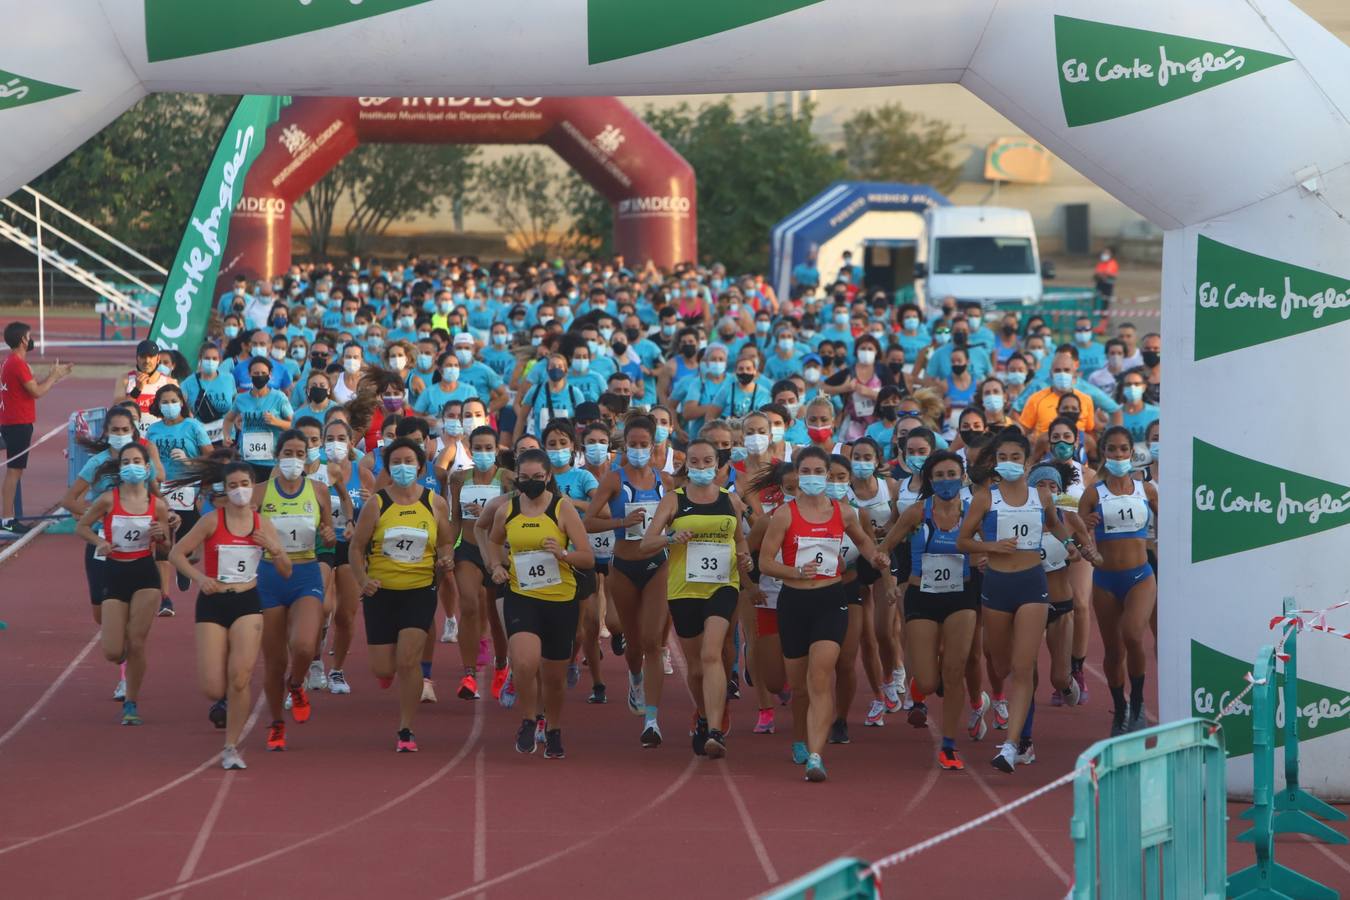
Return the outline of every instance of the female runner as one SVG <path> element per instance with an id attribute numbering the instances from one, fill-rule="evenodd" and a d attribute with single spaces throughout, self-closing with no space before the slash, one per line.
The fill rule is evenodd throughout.
<path id="1" fill-rule="evenodd" d="M 306 683 L 307 690 L 325 690 L 328 686 L 327 674 L 321 656 L 337 603 L 335 579 L 336 559 L 336 543 L 316 546 L 316 558 L 319 563 L 324 587 L 320 629 L 315 646 L 314 656 L 310 663 Z M 319 417 L 298 413 L 292 426 L 305 436 L 307 443 L 305 477 L 315 482 L 319 490 L 330 490 L 330 510 L 334 511 L 334 536 L 339 537 L 337 510 L 331 491 L 331 475 L 323 456 L 323 426 Z"/>
<path id="2" fill-rule="evenodd" d="M 1042 566 L 1046 573 L 1050 597 L 1046 641 L 1051 663 L 1052 706 L 1077 705 L 1080 701 L 1078 682 L 1072 677 L 1071 658 L 1076 622 L 1073 614 L 1076 606 L 1070 568 L 1065 547 L 1050 535 L 1042 535 Z M 1070 508 L 1071 497 L 1068 492 L 1077 476 L 1076 470 L 1067 463 L 1043 463 L 1037 465 L 1028 476 L 1028 483 L 1037 487 L 1046 486 L 1055 498 L 1056 513 L 1075 537 L 1085 560 L 1093 554 L 1090 539 L 1076 511 L 1076 504 Z M 1019 743 L 1019 765 L 1028 751 Z M 1023 738 L 1029 743 L 1029 733 Z"/>
<path id="3" fill-rule="evenodd" d="M 542 705 L 546 723 L 544 758 L 564 759 L 561 731 L 561 712 L 565 693 L 566 671 L 577 631 L 579 612 L 577 571 L 593 566 L 594 561 L 579 514 L 551 485 L 548 455 L 538 450 L 528 450 L 518 455 L 516 487 L 520 494 L 496 511 L 489 542 L 484 546 L 495 584 L 508 584 L 502 607 L 508 632 L 510 662 L 523 711 L 529 713 L 537 708 L 536 683 L 542 688 Z M 534 752 L 537 718 L 525 717 L 516 734 L 515 748 L 520 753 Z M 502 545 L 510 546 L 509 566 L 503 562 Z"/>
<path id="4" fill-rule="evenodd" d="M 821 755 L 835 711 L 831 679 L 848 625 L 847 602 L 839 574 L 843 534 L 851 536 L 863 557 L 874 560 L 878 568 L 887 564 L 852 509 L 825 496 L 830 457 L 817 447 L 807 447 L 793 460 L 798 479 L 798 497 L 774 512 L 758 557 L 761 573 L 784 581 L 778 600 L 778 624 L 787 670 L 794 693 L 805 692 L 808 697 L 806 780 L 817 782 L 826 780 Z"/>
<path id="5" fill-rule="evenodd" d="M 864 592 L 871 597 L 870 584 L 865 587 L 859 573 L 864 562 L 860 559 L 856 546 L 846 532 L 842 538 L 840 561 L 842 584 L 848 605 L 848 627 L 835 667 L 835 718 L 831 725 L 828 742 L 834 744 L 847 744 L 851 742 L 847 730 L 847 715 L 857 691 L 856 670 L 865 615 Z M 849 458 L 837 454 L 830 457 L 826 496 L 833 501 L 848 502 L 852 470 Z M 806 720 L 805 697 L 799 711 L 794 705 L 794 723 Z M 859 512 L 859 520 L 866 531 L 871 524 Z M 867 571 L 876 575 L 878 569 L 867 563 Z M 881 695 L 878 687 L 874 692 L 874 698 Z"/>
<path id="6" fill-rule="evenodd" d="M 253 388 L 237 395 L 231 408 L 224 418 L 222 443 L 226 446 L 237 446 L 242 458 L 254 466 L 255 486 L 259 486 L 271 476 L 277 450 L 279 434 L 290 428 L 294 414 L 290 402 L 282 391 L 268 387 L 274 363 L 267 357 L 253 357 L 248 364 L 248 374 Z"/>
<path id="7" fill-rule="evenodd" d="M 753 566 L 747 578 L 751 585 L 749 601 L 753 610 L 753 623 L 747 633 L 751 635 L 750 665 L 758 702 L 758 720 L 752 732 L 766 734 L 775 733 L 775 714 L 773 694 L 786 704 L 785 689 L 787 682 L 777 622 L 777 599 L 782 586 L 781 580 L 760 573 L 758 566 L 759 551 L 774 510 L 791 499 L 796 489 L 796 471 L 789 462 L 763 469 L 749 484 L 749 505 L 758 507 L 762 511 L 757 515 L 752 513 L 753 522 L 747 542 L 752 554 Z M 801 736 L 801 758 L 805 759 L 804 732 Z"/>
<path id="8" fill-rule="evenodd" d="M 1132 478 L 1133 439 L 1125 426 L 1108 427 L 1101 442 L 1104 459 L 1094 491 L 1085 492 L 1078 508 L 1084 523 L 1092 528 L 1101 557 L 1093 575 L 1093 606 L 1105 648 L 1103 667 L 1114 704 L 1111 736 L 1145 728 L 1144 689 L 1146 665 L 1145 639 L 1157 596 L 1156 578 L 1147 558 L 1148 524 L 1157 514 L 1157 493 L 1153 484 Z M 1128 709 L 1124 698 L 1125 673 L 1129 675 L 1130 693 Z"/>
<path id="9" fill-rule="evenodd" d="M 163 463 L 165 481 L 172 480 L 180 475 L 182 463 L 192 458 L 206 455 L 212 451 L 212 445 L 203 425 L 194 418 L 185 401 L 183 390 L 176 383 L 160 387 L 151 403 L 151 412 L 160 419 L 150 425 L 146 433 L 146 440 L 154 444 Z M 184 535 L 194 526 L 198 518 L 197 505 L 197 489 L 195 484 L 182 486 L 166 491 L 164 498 L 169 508 L 178 519 L 175 536 Z M 171 582 L 172 568 L 167 560 L 160 565 L 162 597 L 168 597 Z M 186 584 L 180 584 L 180 589 L 186 589 Z"/>
<path id="10" fill-rule="evenodd" d="M 126 688 L 123 702 L 122 725 L 141 726 L 137 701 L 146 670 L 146 641 L 160 601 L 160 577 L 154 561 L 152 544 L 166 545 L 170 539 L 167 505 L 149 489 L 151 474 L 149 453 L 134 441 L 114 453 L 94 472 L 95 480 L 115 478 L 114 486 L 94 500 L 78 521 L 76 533 L 95 548 L 95 557 L 105 558 L 101 620 L 102 647 L 107 661 L 126 664 Z M 101 520 L 103 537 L 95 533 L 90 526 Z"/>
<path id="11" fill-rule="evenodd" d="M 626 639 L 614 604 L 608 602 L 607 582 L 611 567 L 615 540 L 613 530 L 588 533 L 595 560 L 597 581 L 596 591 L 597 605 L 596 613 L 601 638 L 607 630 L 611 641 L 611 648 L 616 656 L 625 655 Z M 614 459 L 610 449 L 610 432 L 601 420 L 585 426 L 580 435 L 583 444 L 584 468 L 600 483 L 614 467 Z M 604 690 L 598 692 L 594 690 L 587 702 L 599 704 L 607 703 L 607 696 Z"/>
<path id="12" fill-rule="evenodd" d="M 971 471 L 977 486 L 961 527 L 957 550 L 966 554 L 987 553 L 988 563 L 982 587 L 984 645 L 997 675 L 1010 678 L 1008 734 L 1021 734 L 1033 701 L 1033 674 L 1048 615 L 1049 588 L 1041 563 L 1042 531 L 1049 530 L 1067 547 L 1069 560 L 1077 558 L 1077 549 L 1065 526 L 1054 513 L 1052 493 L 1046 488 L 1030 488 L 1025 480 L 1030 444 L 1021 432 L 1009 428 L 995 437 L 981 451 Z M 1005 740 L 991 764 L 1009 774 L 1016 765 L 1017 744 Z"/>
<path id="13" fill-rule="evenodd" d="M 199 682 L 206 696 L 225 708 L 225 741 L 221 762 L 223 769 L 247 769 L 237 747 L 249 712 L 251 679 L 262 639 L 263 625 L 256 573 L 264 549 L 273 555 L 279 573 L 288 577 L 292 565 L 272 524 L 252 509 L 253 473 L 248 463 L 201 460 L 186 468 L 185 483 L 223 483 L 228 501 L 197 522 L 169 553 L 171 564 L 200 588 L 195 615 Z M 199 570 L 188 558 L 200 547 L 202 566 Z"/>
<path id="14" fill-rule="evenodd" d="M 885 680 L 878 647 L 878 629 L 889 637 L 891 618 L 895 613 L 889 600 L 890 590 L 877 591 L 872 586 L 890 574 L 890 565 L 883 574 L 865 560 L 858 560 L 858 581 L 863 590 L 863 605 L 857 612 L 862 617 L 860 637 L 864 669 L 873 696 L 864 721 L 865 726 L 883 727 L 885 711 L 895 712 L 901 708 L 901 692 L 905 690 L 904 678 Z M 849 467 L 848 489 L 845 495 L 878 540 L 883 538 L 894 522 L 896 515 L 894 499 L 898 494 L 898 487 L 881 468 L 882 454 L 880 445 L 871 438 L 863 437 L 853 443 Z M 850 660 L 849 679 L 856 685 L 856 677 Z"/>
<path id="15" fill-rule="evenodd" d="M 364 598 L 363 611 L 372 671 L 382 688 L 388 688 L 398 675 L 400 719 L 396 745 L 397 752 L 416 752 L 418 748 L 411 730 L 423 687 L 420 665 L 437 606 L 436 573 L 453 568 L 453 534 L 445 501 L 417 481 L 428 463 L 423 448 L 413 438 L 399 437 L 380 450 L 393 484 L 377 492 L 361 509 L 349 548 L 349 563 Z"/>
<path id="16" fill-rule="evenodd" d="M 1088 649 L 1091 625 L 1093 565 L 1086 559 L 1081 558 L 1068 566 L 1068 575 L 1072 586 L 1074 608 L 1070 662 L 1071 674 L 1078 686 L 1079 703 L 1085 704 L 1090 700 L 1084 669 Z M 1094 471 L 1077 458 L 1080 442 L 1076 418 L 1060 417 L 1053 420 L 1048 431 L 1049 451 L 1045 461 L 1067 462 L 1074 470 L 1076 477 L 1065 482 L 1065 493 L 1056 499 L 1057 506 L 1077 514 L 1079 503 L 1085 491 L 1092 490 L 1096 480 Z"/>
<path id="17" fill-rule="evenodd" d="M 329 502 L 333 517 L 335 537 L 333 561 L 336 602 L 332 620 L 333 639 L 332 644 L 333 667 L 327 675 L 329 693 L 341 695 L 350 694 L 351 688 L 345 676 L 345 663 L 353 640 L 356 615 L 359 605 L 360 589 L 351 570 L 349 548 L 355 522 L 369 492 L 361 484 L 359 467 L 353 460 L 355 443 L 350 424 L 342 415 L 329 416 L 324 432 L 324 459 L 329 475 Z"/>

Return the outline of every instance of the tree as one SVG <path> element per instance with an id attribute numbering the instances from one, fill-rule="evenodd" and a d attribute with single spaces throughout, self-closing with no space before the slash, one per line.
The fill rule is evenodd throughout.
<path id="1" fill-rule="evenodd" d="M 478 210 L 496 217 L 499 225 L 505 229 L 508 242 L 527 257 L 546 258 L 570 251 L 573 236 L 560 228 L 569 213 L 570 190 L 556 160 L 537 153 L 515 153 L 480 167 L 475 184 Z"/>
<path id="2" fill-rule="evenodd" d="M 151 94 L 34 181 L 32 186 L 150 257 L 170 263 L 177 248 L 205 171 L 239 97 L 176 93 Z"/>
<path id="3" fill-rule="evenodd" d="M 844 147 L 841 154 L 846 163 L 850 178 L 871 181 L 893 181 L 928 184 L 945 193 L 951 191 L 958 182 L 961 165 L 953 160 L 953 151 L 964 134 L 948 123 L 905 110 L 901 104 L 892 103 L 855 113 L 844 125 Z"/>

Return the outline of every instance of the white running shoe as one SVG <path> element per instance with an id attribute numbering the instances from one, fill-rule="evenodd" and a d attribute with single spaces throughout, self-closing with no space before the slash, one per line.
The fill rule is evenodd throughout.
<path id="1" fill-rule="evenodd" d="M 113 693 L 112 698 L 116 701 L 124 701 L 126 696 L 126 679 L 121 679 L 117 684 Z"/>
<path id="2" fill-rule="evenodd" d="M 1008 704 L 1006 699 L 993 700 L 993 712 L 995 728 L 999 730 L 1007 730 L 1008 726 L 1009 716 Z"/>
<path id="3" fill-rule="evenodd" d="M 433 681 L 429 678 L 424 678 L 420 700 L 421 703 L 434 703 L 438 702 L 434 687 Z"/>
<path id="4" fill-rule="evenodd" d="M 1004 742 L 1000 746 L 997 754 L 990 763 L 993 767 L 1003 772 L 1010 774 L 1014 771 L 1018 755 L 1016 745 L 1010 742 Z"/>
<path id="5" fill-rule="evenodd" d="M 1062 692 L 1064 705 L 1075 706 L 1080 702 L 1081 696 L 1081 691 L 1077 681 L 1071 677 L 1069 680 L 1069 686 L 1066 690 Z"/>
<path id="6" fill-rule="evenodd" d="M 892 681 L 901 700 L 901 709 L 908 710 L 913 707 L 914 702 L 912 698 L 909 694 L 909 681 L 906 668 L 902 665 L 893 670 L 892 675 Z"/>
<path id="7" fill-rule="evenodd" d="M 880 700 L 873 699 L 871 702 L 863 724 L 868 727 L 881 727 L 885 725 L 884 715 L 885 711 L 885 704 Z"/>
<path id="8" fill-rule="evenodd" d="M 293 705 L 292 698 L 292 692 L 287 689 L 283 704 L 284 709 L 288 711 L 292 710 Z"/>
<path id="9" fill-rule="evenodd" d="M 310 663 L 306 685 L 307 690 L 324 690 L 327 688 L 328 680 L 324 665 L 321 660 L 314 660 Z"/>
<path id="10" fill-rule="evenodd" d="M 636 680 L 631 671 L 628 675 L 629 686 L 628 691 L 628 708 L 633 715 L 645 715 L 645 689 L 643 684 L 640 680 Z"/>
<path id="11" fill-rule="evenodd" d="M 968 733 L 973 742 L 981 740 L 986 736 L 988 729 L 988 724 L 985 717 L 993 704 L 988 693 L 982 691 L 980 708 L 969 710 Z"/>
<path id="12" fill-rule="evenodd" d="M 673 675 L 674 671 L 671 659 L 671 653 L 669 647 L 662 647 L 662 656 L 663 670 L 665 675 Z"/>
<path id="13" fill-rule="evenodd" d="M 331 694 L 350 694 L 352 690 L 346 681 L 344 672 L 339 669 L 334 669 L 328 673 L 328 689 Z"/>
<path id="14" fill-rule="evenodd" d="M 902 710 L 902 701 L 898 690 L 894 682 L 886 682 L 881 686 L 884 702 L 884 707 L 886 712 L 894 713 Z"/>
<path id="15" fill-rule="evenodd" d="M 448 616 L 445 620 L 442 632 L 439 639 L 441 643 L 457 643 L 459 627 L 456 616 Z"/>
<path id="16" fill-rule="evenodd" d="M 603 640 L 607 640 L 611 637 L 611 633 L 608 629 L 606 625 L 602 624 L 601 625 L 598 637 Z"/>
<path id="17" fill-rule="evenodd" d="M 1024 751 L 1019 750 L 1016 755 L 1016 763 L 1019 765 L 1028 765 L 1036 762 L 1036 756 L 1033 744 L 1029 743 Z"/>
<path id="18" fill-rule="evenodd" d="M 228 746 L 223 749 L 221 760 L 222 768 L 226 770 L 232 770 L 236 769 L 241 770 L 248 769 L 242 757 L 236 748 L 232 746 Z"/>

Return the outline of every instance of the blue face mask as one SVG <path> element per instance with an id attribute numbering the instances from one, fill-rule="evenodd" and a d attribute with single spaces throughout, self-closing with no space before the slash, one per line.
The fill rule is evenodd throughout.
<path id="1" fill-rule="evenodd" d="M 1072 373 L 1066 372 L 1054 372 L 1052 375 L 1052 386 L 1057 390 L 1062 391 L 1066 391 L 1072 388 L 1074 381 L 1074 377 Z"/>
<path id="2" fill-rule="evenodd" d="M 853 477 L 859 479 L 867 479 L 872 477 L 876 470 L 876 466 L 875 462 L 869 461 L 852 461 L 851 466 Z"/>
<path id="3" fill-rule="evenodd" d="M 1159 442 L 1155 441 L 1149 443 L 1149 447 L 1152 460 L 1157 461 L 1159 458 Z"/>
<path id="4" fill-rule="evenodd" d="M 581 375 L 585 374 L 589 371 L 590 359 L 579 358 L 571 360 L 571 371 L 575 374 Z"/>
<path id="5" fill-rule="evenodd" d="M 201 373 L 208 375 L 215 375 L 219 368 L 219 360 L 213 359 L 203 359 L 200 362 Z"/>
<path id="6" fill-rule="evenodd" d="M 410 485 L 416 480 L 419 467 L 415 464 L 401 463 L 403 464 L 394 464 L 389 467 L 390 476 L 395 484 L 402 487 L 406 487 Z"/>
<path id="7" fill-rule="evenodd" d="M 905 463 L 910 472 L 916 474 L 920 472 L 927 460 L 927 456 L 923 456 L 905 455 Z"/>
<path id="8" fill-rule="evenodd" d="M 1121 477 L 1128 475 L 1132 469 L 1132 464 L 1131 460 L 1124 460 L 1108 459 L 1106 462 L 1106 467 L 1109 473 L 1114 476 Z"/>
<path id="9" fill-rule="evenodd" d="M 651 456 L 650 448 L 631 448 L 626 451 L 627 462 L 630 466 L 636 468 L 644 468 L 649 464 Z"/>
<path id="10" fill-rule="evenodd" d="M 572 450 L 565 448 L 560 449 L 547 450 L 547 455 L 552 466 L 557 467 L 565 467 L 571 464 L 572 456 Z"/>
<path id="11" fill-rule="evenodd" d="M 1122 392 L 1123 396 L 1127 402 L 1138 402 L 1143 398 L 1145 390 L 1144 385 L 1130 384 L 1123 387 Z"/>
<path id="12" fill-rule="evenodd" d="M 1024 464 L 1006 461 L 997 463 L 994 470 L 1003 481 L 1015 481 L 1022 478 L 1025 474 L 1025 469 Z"/>
<path id="13" fill-rule="evenodd" d="M 688 469 L 688 475 L 691 482 L 696 485 L 708 485 L 715 479 L 717 469 L 713 468 L 697 469 L 692 468 Z"/>
<path id="14" fill-rule="evenodd" d="M 227 339 L 234 339 L 240 334 L 240 326 L 228 325 L 224 327 L 224 334 Z"/>
<path id="15" fill-rule="evenodd" d="M 743 446 L 733 446 L 731 449 L 730 457 L 733 462 L 740 462 L 748 458 L 748 449 Z"/>
<path id="16" fill-rule="evenodd" d="M 844 482 L 827 482 L 825 489 L 826 496 L 833 500 L 843 500 L 847 494 L 848 488 L 848 484 Z"/>
<path id="17" fill-rule="evenodd" d="M 656 443 L 663 443 L 667 441 L 671 432 L 670 428 L 664 426 L 658 425 L 655 429 L 654 439 Z"/>
<path id="18" fill-rule="evenodd" d="M 183 406 L 179 403 L 160 403 L 160 409 L 163 419 L 176 419 L 180 414 Z"/>
<path id="19" fill-rule="evenodd" d="M 963 483 L 961 479 L 942 479 L 933 482 L 933 489 L 936 496 L 944 500 L 949 500 L 953 499 L 959 495 L 963 487 Z"/>
<path id="20" fill-rule="evenodd" d="M 940 345 L 948 344 L 951 340 L 951 333 L 948 331 L 939 331 L 934 334 L 936 342 Z"/>
<path id="21" fill-rule="evenodd" d="M 488 471 L 496 464 L 497 458 L 497 453 L 490 451 L 473 451 L 471 455 L 473 464 L 475 469 L 481 472 Z"/>
<path id="22" fill-rule="evenodd" d="M 1073 456 L 1074 446 L 1072 443 L 1065 441 L 1059 441 L 1052 444 L 1052 453 L 1055 458 L 1062 461 L 1067 461 Z"/>
<path id="23" fill-rule="evenodd" d="M 1027 373 L 1020 371 L 1009 371 L 1005 373 L 1004 379 L 1006 384 L 1014 386 L 1019 386 L 1025 384 Z"/>
<path id="24" fill-rule="evenodd" d="M 1004 395 L 1000 394 L 989 394 L 984 397 L 983 404 L 986 410 L 993 412 L 1001 412 L 1004 408 Z"/>
<path id="25" fill-rule="evenodd" d="M 607 444 L 594 443 L 585 445 L 585 456 L 587 463 L 594 466 L 603 464 L 609 459 L 609 449 Z"/>
<path id="26" fill-rule="evenodd" d="M 819 496 L 825 492 L 827 484 L 827 477 L 824 475 L 799 475 L 798 480 L 800 493 L 807 496 Z"/>
<path id="27" fill-rule="evenodd" d="M 673 336 L 677 330 L 677 325 L 672 324 L 661 325 L 661 331 L 664 336 Z"/>
<path id="28" fill-rule="evenodd" d="M 267 346 L 252 346 L 250 350 L 251 356 L 254 358 L 259 358 L 266 357 L 269 351 Z"/>
<path id="29" fill-rule="evenodd" d="M 120 478 L 123 482 L 135 484 L 147 481 L 149 474 L 148 469 L 145 465 L 135 464 L 128 464 L 120 467 Z"/>
<path id="30" fill-rule="evenodd" d="M 724 375 L 726 371 L 726 361 L 708 361 L 703 363 L 702 366 L 705 374 L 716 378 Z"/>

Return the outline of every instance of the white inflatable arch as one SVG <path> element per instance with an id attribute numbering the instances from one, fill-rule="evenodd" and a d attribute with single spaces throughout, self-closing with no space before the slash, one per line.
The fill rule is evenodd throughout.
<path id="1" fill-rule="evenodd" d="M 513 96 L 709 93 L 951 82 L 963 84 L 1079 171 L 1166 231 L 1163 316 L 1168 395 L 1163 418 L 1161 672 L 1163 718 L 1215 713 L 1241 678 L 1286 594 L 1305 607 L 1325 607 L 1347 594 L 1350 458 L 1341 389 L 1350 382 L 1350 329 L 1350 166 L 1350 50 L 1286 0 L 951 0 L 911 4 L 888 0 L 769 0 L 668 4 L 647 0 L 537 0 L 471 5 L 443 0 L 3 0 L 8 24 L 0 41 L 0 194 L 9 193 L 80 144 L 149 91 L 270 94 Z M 1311 634 L 1302 640 L 1307 723 L 1317 737 L 1304 745 L 1304 783 L 1326 796 L 1349 796 L 1350 656 L 1343 641 Z M 1242 720 L 1228 732 L 1232 749 L 1243 752 Z M 1240 764 L 1230 768 L 1237 785 L 1247 779 Z"/>

